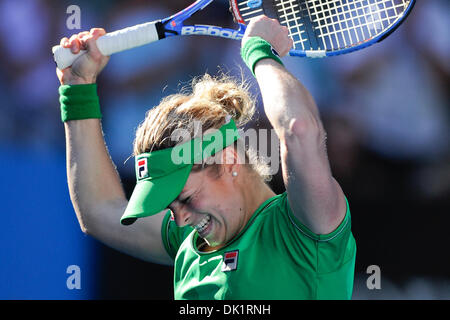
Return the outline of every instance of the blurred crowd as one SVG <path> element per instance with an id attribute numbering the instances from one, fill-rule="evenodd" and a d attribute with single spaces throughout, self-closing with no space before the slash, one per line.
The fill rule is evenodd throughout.
<path id="1" fill-rule="evenodd" d="M 367 49 L 342 56 L 318 60 L 285 57 L 284 64 L 310 90 L 317 102 L 328 134 L 328 150 L 333 172 L 350 201 L 354 232 L 358 247 L 358 269 L 363 273 L 367 265 L 378 264 L 392 279 L 404 279 L 413 274 L 450 278 L 450 257 L 442 249 L 448 241 L 444 235 L 450 222 L 449 76 L 450 70 L 450 2 L 446 0 L 419 0 L 405 23 L 386 40 Z M 43 152 L 64 152 L 64 132 L 59 113 L 58 86 L 51 49 L 62 37 L 95 27 L 103 27 L 109 31 L 168 16 L 188 5 L 190 0 L 67 1 L 45 0 L 0 0 L 0 148 L 11 145 Z M 201 37 L 179 37 L 114 55 L 98 80 L 105 136 L 111 154 L 124 181 L 128 193 L 134 186 L 133 161 L 124 162 L 131 155 L 135 129 L 144 118 L 146 110 L 158 104 L 161 98 L 178 90 L 192 78 L 207 72 L 213 74 L 222 71 L 238 77 L 245 76 L 252 84 L 253 91 L 256 96 L 258 86 L 240 59 L 238 41 Z M 228 1 L 217 1 L 216 5 L 202 13 L 209 24 L 230 24 L 223 12 L 228 9 Z M 81 30 L 68 30 L 66 8 L 75 3 L 81 10 Z M 262 127 L 270 127 L 259 99 L 258 118 L 253 124 Z M 270 184 L 278 193 L 283 191 L 281 177 L 277 174 Z"/>

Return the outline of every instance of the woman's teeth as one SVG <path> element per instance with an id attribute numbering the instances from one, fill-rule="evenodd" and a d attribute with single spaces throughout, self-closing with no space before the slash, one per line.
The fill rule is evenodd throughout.
<path id="1" fill-rule="evenodd" d="M 210 220 L 211 220 L 211 216 L 209 215 L 207 215 L 202 221 L 193 227 L 199 232 L 203 232 L 209 224 Z"/>

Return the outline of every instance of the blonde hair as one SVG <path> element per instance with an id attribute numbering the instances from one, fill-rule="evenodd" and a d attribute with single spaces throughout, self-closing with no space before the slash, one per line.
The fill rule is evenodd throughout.
<path id="1" fill-rule="evenodd" d="M 238 81 L 224 74 L 214 77 L 206 74 L 200 78 L 193 78 L 190 87 L 183 88 L 179 93 L 168 96 L 161 100 L 160 104 L 147 112 L 145 119 L 138 127 L 134 144 L 134 156 L 144 153 L 174 147 L 178 142 L 171 139 L 174 130 L 183 129 L 189 132 L 191 137 L 197 137 L 199 132 L 194 132 L 194 121 L 200 121 L 202 125 L 202 132 L 212 129 L 218 129 L 224 124 L 227 116 L 231 116 L 239 129 L 251 120 L 255 112 L 255 99 L 249 94 L 249 85 L 244 81 Z M 267 165 L 260 162 L 254 150 L 249 149 L 245 151 L 246 163 L 248 159 L 250 168 L 264 180 L 270 180 L 269 171 Z M 235 143 L 235 148 L 244 141 L 238 139 Z"/>

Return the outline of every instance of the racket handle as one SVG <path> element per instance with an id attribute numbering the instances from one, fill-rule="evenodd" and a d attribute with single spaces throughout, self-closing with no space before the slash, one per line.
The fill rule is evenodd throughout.
<path id="1" fill-rule="evenodd" d="M 158 40 L 164 36 L 159 36 L 157 25 L 160 21 L 154 21 L 115 31 L 115 32 L 105 34 L 97 40 L 97 45 L 101 53 L 106 56 L 109 56 L 115 53 L 123 51 L 147 44 Z M 71 66 L 78 58 L 86 53 L 86 50 L 82 50 L 77 54 L 73 54 L 69 48 L 65 48 L 58 45 L 53 47 L 52 50 L 57 67 L 61 70 Z"/>

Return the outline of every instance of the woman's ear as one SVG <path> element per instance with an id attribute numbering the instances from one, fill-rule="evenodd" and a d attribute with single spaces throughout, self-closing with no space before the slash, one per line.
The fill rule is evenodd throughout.
<path id="1" fill-rule="evenodd" d="M 224 171 L 225 174 L 235 177 L 238 175 L 241 168 L 239 155 L 238 154 L 233 146 L 230 146 L 222 150 L 222 156 Z"/>

